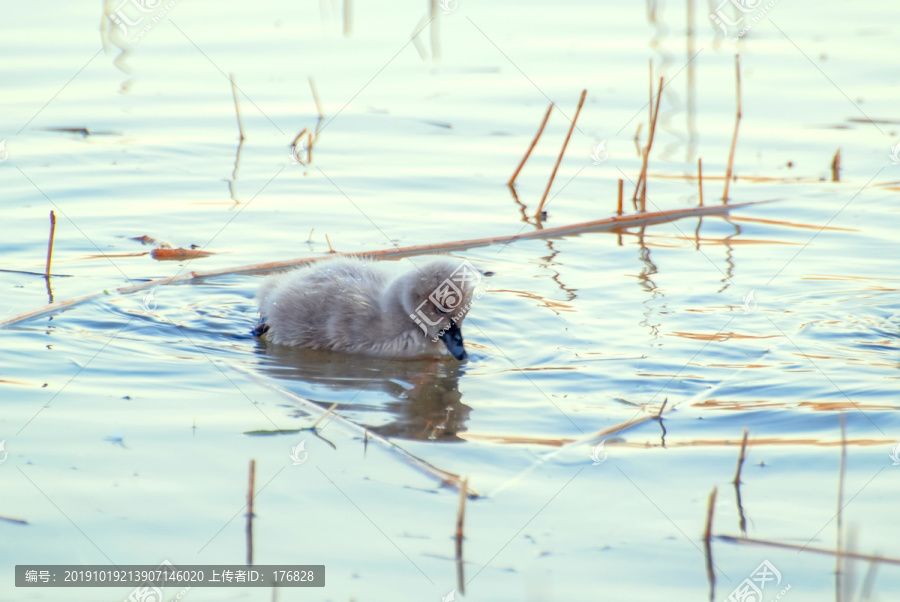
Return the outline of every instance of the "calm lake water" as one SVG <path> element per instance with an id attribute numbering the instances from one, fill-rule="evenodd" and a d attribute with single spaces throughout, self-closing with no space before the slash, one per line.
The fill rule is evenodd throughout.
<path id="1" fill-rule="evenodd" d="M 347 24 L 342 3 L 265 0 L 222 6 L 185 0 L 166 3 L 52 2 L 9 4 L 4 8 L 0 172 L 0 530 L 0 600 L 124 600 L 132 588 L 15 588 L 14 564 L 243 564 L 247 561 L 246 506 L 250 460 L 255 460 L 253 563 L 326 565 L 325 589 L 192 588 L 183 600 L 531 600 L 749 600 L 737 592 L 760 565 L 768 572 L 762 600 L 894 600 L 900 588 L 898 565 L 847 560 L 837 579 L 835 557 L 800 547 L 900 558 L 896 502 L 900 490 L 897 229 L 900 224 L 900 65 L 897 60 L 899 5 L 880 0 L 853 5 L 809 1 L 729 4 L 444 1 L 430 20 L 428 2 L 352 3 Z M 231 274 L 122 294 L 115 289 L 175 275 L 341 252 L 358 252 L 515 234 L 614 216 L 618 178 L 623 180 L 628 214 L 647 133 L 649 64 L 665 81 L 649 166 L 648 211 L 697 206 L 697 158 L 703 158 L 705 204 L 720 204 L 735 120 L 735 53 L 740 53 L 742 111 L 730 194 L 731 202 L 776 201 L 652 226 L 467 248 L 451 253 L 484 271 L 484 292 L 465 321 L 469 362 L 383 360 L 265 346 L 251 336 L 262 273 Z M 459 493 L 417 461 L 469 480 L 462 564 L 455 559 Z M 714 587 L 708 578 L 704 535 L 709 494 L 717 487 L 712 534 L 752 538 L 789 547 L 712 540 Z M 538 226 L 534 215 L 584 89 L 589 91 Z M 141 236 L 214 254 L 189 261 L 156 261 Z M 506 185 L 552 100 L 557 107 L 516 185 L 517 200 Z M 49 303 L 103 293 L 65 310 L 14 322 L 14 317 Z M 43 278 L 51 209 L 57 217 L 51 282 Z M 295 149 L 305 164 L 291 160 L 291 144 L 302 129 L 317 133 L 310 162 L 306 143 Z M 744 427 L 750 432 L 739 490 L 732 486 Z M 229 74 L 233 74 L 245 138 L 241 145 Z M 841 497 L 841 415 L 847 426 Z M 840 181 L 832 181 L 832 158 L 840 148 Z M 324 119 L 319 120 L 308 77 L 314 81 Z M 638 417 L 648 419 L 619 432 L 609 429 Z M 307 431 L 335 403 L 335 412 Z"/>

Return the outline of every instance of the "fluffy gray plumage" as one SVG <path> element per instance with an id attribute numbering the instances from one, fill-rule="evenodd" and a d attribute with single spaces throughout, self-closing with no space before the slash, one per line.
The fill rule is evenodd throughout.
<path id="1" fill-rule="evenodd" d="M 270 277 L 264 282 L 257 296 L 260 310 L 260 323 L 255 332 L 271 343 L 322 350 L 401 358 L 439 355 L 445 347 L 457 360 L 466 359 L 460 327 L 473 295 L 471 266 L 450 258 L 415 259 L 405 264 L 414 267 L 396 276 L 391 275 L 393 262 L 379 262 L 350 258 L 336 258 Z"/>

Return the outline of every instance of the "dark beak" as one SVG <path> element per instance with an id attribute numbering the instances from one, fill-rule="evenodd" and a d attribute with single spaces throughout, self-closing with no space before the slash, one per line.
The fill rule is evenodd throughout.
<path id="1" fill-rule="evenodd" d="M 461 361 L 467 360 L 467 354 L 463 346 L 463 339 L 458 322 L 453 322 L 440 338 L 454 358 Z"/>

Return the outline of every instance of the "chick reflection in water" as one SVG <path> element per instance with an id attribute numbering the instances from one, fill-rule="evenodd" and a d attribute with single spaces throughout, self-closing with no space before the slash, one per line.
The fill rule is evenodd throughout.
<path id="1" fill-rule="evenodd" d="M 279 345 L 263 345 L 257 351 L 265 357 L 259 368 L 282 382 L 286 388 L 326 409 L 337 401 L 341 416 L 361 425 L 367 425 L 370 431 L 386 437 L 451 442 L 460 440 L 457 434 L 465 430 L 471 407 L 463 403 L 459 387 L 459 378 L 463 372 L 463 364 L 455 361 L 441 361 L 431 358 L 397 361 L 368 356 L 332 353 Z"/>
<path id="2" fill-rule="evenodd" d="M 339 258 L 267 278 L 258 294 L 260 321 L 254 332 L 270 343 L 313 349 L 400 359 L 433 356 L 448 352 L 457 360 L 467 360 L 461 329 L 463 319 L 472 301 L 474 283 L 481 275 L 465 261 L 461 263 L 447 258 L 435 258 L 420 262 L 405 273 L 392 278 L 387 263 L 348 258 Z"/>

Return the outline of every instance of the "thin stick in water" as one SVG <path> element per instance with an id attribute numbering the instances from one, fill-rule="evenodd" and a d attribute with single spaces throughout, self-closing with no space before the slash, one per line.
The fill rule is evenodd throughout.
<path id="1" fill-rule="evenodd" d="M 299 132 L 291 144 L 291 147 L 295 149 L 297 144 L 300 140 L 303 135 L 307 133 L 308 129 L 309 128 L 304 128 L 303 130 Z"/>
<path id="2" fill-rule="evenodd" d="M 459 489 L 460 493 L 458 511 L 456 526 L 456 549 L 457 573 L 458 579 L 457 588 L 461 594 L 465 595 L 465 582 L 463 576 L 463 554 L 462 550 L 464 531 L 464 524 L 465 506 L 468 493 L 468 479 L 463 477 Z"/>
<path id="3" fill-rule="evenodd" d="M 647 174 L 649 155 L 652 148 L 652 144 L 654 140 L 662 89 L 663 89 L 664 78 L 660 77 L 659 89 L 656 98 L 655 108 L 651 105 L 652 118 L 650 124 L 650 131 L 648 137 L 648 141 L 643 153 L 641 172 L 638 181 L 633 201 L 640 199 L 640 205 L 639 209 L 642 213 L 646 211 L 646 194 Z"/>
<path id="4" fill-rule="evenodd" d="M 722 199 L 723 203 L 727 203 L 729 196 L 729 189 L 733 171 L 733 165 L 739 126 L 742 115 L 741 88 L 740 65 L 739 54 L 735 54 L 736 86 L 737 104 L 735 125 L 729 155 L 726 174 L 724 191 Z"/>
<path id="5" fill-rule="evenodd" d="M 234 101 L 239 129 L 240 139 L 242 142 L 245 138 L 244 133 L 242 125 L 239 107 L 235 83 L 233 74 L 229 75 L 232 88 Z"/>
<path id="6" fill-rule="evenodd" d="M 702 158 L 698 158 L 698 176 L 699 198 L 699 206 L 704 206 L 703 193 Z"/>
<path id="7" fill-rule="evenodd" d="M 835 583 L 837 592 L 841 592 L 842 536 L 842 526 L 843 522 L 842 517 L 846 463 L 847 454 L 846 443 L 846 420 L 845 415 L 842 411 L 840 415 L 841 447 L 837 499 L 837 513 L 836 518 L 837 538 L 835 564 Z"/>
<path id="8" fill-rule="evenodd" d="M 324 414 L 323 413 L 310 428 L 314 430 L 320 422 L 332 413 L 339 403 L 334 402 Z M 330 247 L 330 242 L 329 245 Z"/>
<path id="9" fill-rule="evenodd" d="M 832 173 L 832 182 L 840 182 L 841 158 L 841 150 L 839 147 L 833 158 L 831 167 Z"/>
<path id="10" fill-rule="evenodd" d="M 48 247 L 45 271 L 45 278 L 49 279 L 51 270 L 52 254 L 54 241 L 56 220 L 54 211 L 50 210 L 50 231 L 48 243 Z"/>
<path id="11" fill-rule="evenodd" d="M 313 141 L 312 132 L 308 133 L 308 146 L 307 159 L 307 163 L 312 163 L 312 157 Z"/>
<path id="12" fill-rule="evenodd" d="M 618 179 L 618 190 L 617 211 L 617 215 L 620 216 L 623 214 L 623 193 L 624 179 Z"/>
<path id="13" fill-rule="evenodd" d="M 711 538 L 714 509 L 718 489 L 714 487 L 709 495 L 707 517 L 706 528 L 704 536 L 705 548 L 706 549 L 707 571 L 710 587 L 711 599 L 714 599 L 715 577 L 713 566 L 711 547 Z"/>
<path id="14" fill-rule="evenodd" d="M 336 252 L 333 248 L 330 242 L 330 237 L 329 239 L 327 232 L 325 235 L 329 248 L 329 253 L 336 253 Z"/>
<path id="15" fill-rule="evenodd" d="M 540 219 L 543 208 L 564 155 L 565 151 L 577 122 L 578 117 L 585 101 L 587 90 L 582 91 L 576 111 L 567 134 L 548 183 L 541 201 L 535 213 L 535 219 Z"/>
<path id="16" fill-rule="evenodd" d="M 248 500 L 247 504 L 248 508 L 246 529 L 247 543 L 247 565 L 253 565 L 253 548 L 252 523 L 254 514 L 253 510 L 253 506 L 255 486 L 255 460 L 251 458 L 250 467 L 248 491 Z"/>
<path id="17" fill-rule="evenodd" d="M 548 108 L 539 128 L 526 153 L 519 164 L 508 183 L 509 187 L 513 185 L 519 173 L 530 156 L 540 137 L 546 125 L 554 105 L 552 102 Z"/>
<path id="18" fill-rule="evenodd" d="M 310 76 L 308 79 L 314 100 L 317 110 L 319 119 L 323 119 L 324 115 L 312 77 Z"/>
<path id="19" fill-rule="evenodd" d="M 349 36 L 351 32 L 351 17 L 352 11 L 351 0 L 344 0 L 343 5 L 343 36 Z"/>
<path id="20" fill-rule="evenodd" d="M 739 455 L 735 476 L 733 482 L 736 485 L 740 484 L 742 468 L 745 458 L 745 454 L 749 432 L 747 427 L 744 427 L 743 432 L 743 436 L 741 448 Z"/>

